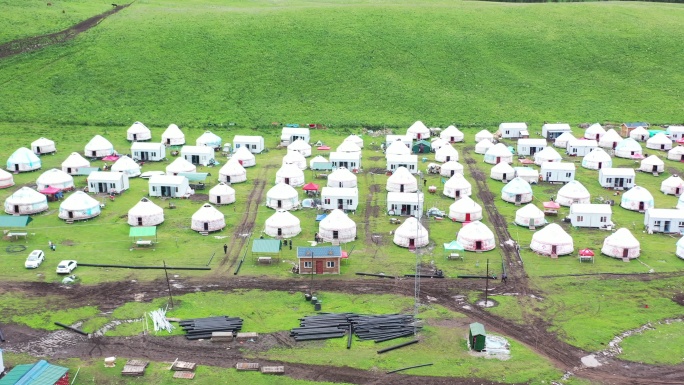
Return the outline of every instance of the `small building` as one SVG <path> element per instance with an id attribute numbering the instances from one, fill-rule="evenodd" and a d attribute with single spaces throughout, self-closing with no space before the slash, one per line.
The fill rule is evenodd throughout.
<path id="1" fill-rule="evenodd" d="M 516 211 L 515 218 L 514 222 L 518 225 L 528 227 L 534 229 L 534 228 L 543 226 L 546 224 L 545 215 L 544 211 L 540 209 L 532 203 L 529 203 Z"/>
<path id="2" fill-rule="evenodd" d="M 186 146 L 188 145 L 182 147 L 180 151 L 180 155 L 186 160 L 194 165 L 200 165 L 207 166 L 211 164 L 215 164 L 214 151 L 213 147 L 200 145 L 196 146 Z"/>
<path id="3" fill-rule="evenodd" d="M 151 140 L 151 133 L 150 129 L 146 127 L 142 122 L 136 121 L 127 131 L 127 141 L 144 141 Z"/>
<path id="4" fill-rule="evenodd" d="M 574 163 L 562 162 L 546 162 L 541 165 L 540 175 L 543 177 L 543 181 L 555 183 L 559 182 L 562 183 L 566 183 L 571 181 L 575 179 L 575 167 Z"/>
<path id="5" fill-rule="evenodd" d="M 357 187 L 357 176 L 346 168 L 338 168 L 328 175 L 327 180 L 327 186 L 330 187 L 349 188 L 353 188 Z"/>
<path id="6" fill-rule="evenodd" d="M 649 128 L 650 126 L 648 123 L 644 122 L 631 122 L 627 123 L 623 123 L 621 126 L 621 136 L 624 137 L 629 137 L 629 134 L 638 127 Z"/>
<path id="7" fill-rule="evenodd" d="M 388 178 L 386 184 L 386 190 L 390 192 L 405 192 L 410 193 L 418 191 L 418 183 L 416 177 L 411 174 L 405 167 L 398 167 Z"/>
<path id="8" fill-rule="evenodd" d="M 98 216 L 101 212 L 100 202 L 82 191 L 76 191 L 70 195 L 60 204 L 58 217 L 67 221 L 84 220 Z"/>
<path id="9" fill-rule="evenodd" d="M 456 161 L 451 160 L 441 165 L 440 170 L 440 176 L 450 177 L 456 174 L 464 175 L 464 166 Z"/>
<path id="10" fill-rule="evenodd" d="M 41 168 L 41 160 L 32 151 L 25 147 L 21 147 L 14 152 L 8 159 L 6 165 L 6 170 L 17 173 L 18 172 L 26 172 L 36 170 Z"/>
<path id="11" fill-rule="evenodd" d="M 572 237 L 564 231 L 562 227 L 556 223 L 552 223 L 541 230 L 537 231 L 532 235 L 532 239 L 530 245 L 531 249 L 538 254 L 547 256 L 556 257 L 562 255 L 572 254 L 574 250 L 574 243 Z"/>
<path id="12" fill-rule="evenodd" d="M 196 146 L 203 146 L 210 147 L 213 149 L 221 149 L 222 140 L 219 136 L 215 134 L 210 131 L 205 131 L 201 136 L 196 139 Z"/>
<path id="13" fill-rule="evenodd" d="M 82 157 L 79 153 L 73 151 L 61 165 L 63 171 L 71 175 L 77 175 L 80 168 L 90 168 L 90 162 L 86 159 Z"/>
<path id="14" fill-rule="evenodd" d="M 322 208 L 326 210 L 338 209 L 348 211 L 355 211 L 358 206 L 358 188 L 353 188 L 323 187 L 322 189 L 321 196 Z"/>
<path id="15" fill-rule="evenodd" d="M 209 194 L 209 202 L 218 205 L 225 205 L 234 203 L 236 200 L 236 193 L 234 189 L 228 185 L 222 182 L 210 189 Z"/>
<path id="16" fill-rule="evenodd" d="M 418 140 L 413 144 L 412 149 L 412 153 L 417 154 L 427 154 L 431 152 L 432 152 L 432 145 L 429 141 L 421 139 L 422 140 Z"/>
<path id="17" fill-rule="evenodd" d="M 539 180 L 539 171 L 530 167 L 514 167 L 515 172 L 514 177 L 518 177 L 522 179 L 531 184 L 537 184 Z"/>
<path id="18" fill-rule="evenodd" d="M 180 173 L 193 173 L 197 170 L 196 166 L 191 163 L 184 158 L 179 157 L 169 164 L 165 169 L 167 175 L 176 175 Z"/>
<path id="19" fill-rule="evenodd" d="M 680 146 L 675 147 L 668 151 L 667 159 L 682 162 L 684 162 L 684 146 L 678 145 Z"/>
<path id="20" fill-rule="evenodd" d="M 615 149 L 617 146 L 623 139 L 614 129 L 609 129 L 600 139 L 598 143 L 600 147 L 611 149 Z"/>
<path id="21" fill-rule="evenodd" d="M 521 178 L 516 177 L 505 185 L 502 189 L 501 197 L 504 201 L 512 203 L 519 204 L 531 202 L 533 198 L 533 191 L 529 183 Z"/>
<path id="22" fill-rule="evenodd" d="M 518 122 L 514 122 L 512 123 L 501 123 L 499 126 L 499 131 L 502 138 L 512 138 L 516 139 L 529 137 L 528 127 L 526 123 Z"/>
<path id="23" fill-rule="evenodd" d="M 622 197 L 620 206 L 626 209 L 634 211 L 644 212 L 648 209 L 654 207 L 654 201 L 653 197 L 650 192 L 646 189 L 639 186 L 635 186 L 624 193 Z"/>
<path id="24" fill-rule="evenodd" d="M 48 204 L 46 196 L 28 187 L 24 186 L 19 189 L 6 198 L 4 204 L 5 213 L 12 215 L 27 215 L 39 213 L 48 210 Z"/>
<path id="25" fill-rule="evenodd" d="M 632 159 L 636 157 L 640 157 L 643 153 L 641 145 L 635 140 L 630 138 L 627 138 L 620 141 L 614 149 L 615 156 L 622 158 Z"/>
<path id="26" fill-rule="evenodd" d="M 612 158 L 606 151 L 599 147 L 594 149 L 589 153 L 585 155 L 582 161 L 582 167 L 589 169 L 598 170 L 605 168 L 612 168 Z"/>
<path id="27" fill-rule="evenodd" d="M 677 196 L 681 195 L 684 190 L 684 180 L 680 177 L 676 175 L 672 175 L 661 183 L 661 192 L 667 195 L 671 194 Z"/>
<path id="28" fill-rule="evenodd" d="M 70 381 L 68 372 L 68 368 L 50 364 L 46 360 L 41 360 L 36 363 L 32 364 L 16 365 L 0 379 L 0 385 L 70 385 Z M 2 369 L 1 364 L 0 369 Z"/>
<path id="29" fill-rule="evenodd" d="M 584 139 L 584 140 L 573 138 L 568 141 L 566 148 L 566 153 L 571 156 L 579 156 L 583 157 L 585 156 L 598 147 L 598 142 L 593 139 Z"/>
<path id="30" fill-rule="evenodd" d="M 518 140 L 517 145 L 517 151 L 518 155 L 528 156 L 532 156 L 536 153 L 541 151 L 547 147 L 547 142 L 543 139 L 532 139 L 526 138 L 528 139 L 522 139 Z"/>
<path id="31" fill-rule="evenodd" d="M 148 161 L 163 161 L 166 157 L 166 146 L 162 143 L 158 143 L 150 142 L 146 143 L 142 142 L 136 142 L 131 145 L 131 149 L 132 157 L 135 160 L 147 162 Z"/>
<path id="32" fill-rule="evenodd" d="M 127 221 L 130 226 L 155 226 L 161 224 L 164 220 L 164 212 L 162 208 L 147 198 L 142 198 L 139 202 L 128 211 L 128 217 Z"/>
<path id="33" fill-rule="evenodd" d="M 566 149 L 570 140 L 576 139 L 571 132 L 566 132 L 555 138 L 554 142 L 554 146 L 560 148 Z"/>
<path id="34" fill-rule="evenodd" d="M 512 166 L 505 162 L 501 162 L 492 167 L 490 174 L 491 179 L 507 182 L 515 178 L 515 170 Z"/>
<path id="35" fill-rule="evenodd" d="M 574 204 L 570 206 L 569 215 L 570 220 L 573 227 L 596 228 L 601 228 L 613 226 L 612 217 L 612 207 L 608 204 Z"/>
<path id="36" fill-rule="evenodd" d="M 14 185 L 13 175 L 4 170 L 0 169 L 0 189 L 10 187 Z"/>
<path id="37" fill-rule="evenodd" d="M 614 233 L 605 238 L 601 251 L 601 253 L 610 257 L 619 258 L 626 260 L 638 258 L 640 254 L 640 243 L 631 233 L 627 228 L 620 228 Z"/>
<path id="38" fill-rule="evenodd" d="M 429 242 L 429 232 L 420 222 L 417 218 L 411 216 L 404 221 L 394 232 L 393 242 L 398 246 L 407 248 L 410 250 L 426 246 Z"/>
<path id="39" fill-rule="evenodd" d="M 344 243 L 351 242 L 356 239 L 357 229 L 356 223 L 343 211 L 338 209 L 334 209 L 324 219 L 320 221 L 319 226 L 318 237 L 325 242 Z"/>
<path id="40" fill-rule="evenodd" d="M 492 133 L 487 130 L 480 130 L 475 136 L 475 142 L 478 143 L 486 139 L 490 141 L 491 143 L 494 139 L 494 135 Z"/>
<path id="41" fill-rule="evenodd" d="M 205 235 L 211 232 L 219 231 L 226 227 L 225 217 L 221 212 L 208 203 L 206 203 L 193 214 L 191 218 L 191 229 Z"/>
<path id="42" fill-rule="evenodd" d="M 396 155 L 386 155 L 387 163 L 386 171 L 394 172 L 400 167 L 404 167 L 409 170 L 412 174 L 416 174 L 418 171 L 418 155 L 406 155 L 402 156 Z"/>
<path id="43" fill-rule="evenodd" d="M 486 251 L 494 249 L 496 245 L 494 234 L 487 226 L 478 220 L 468 223 L 463 224 L 463 226 L 458 232 L 456 240 L 463 246 L 466 251 Z"/>
<path id="44" fill-rule="evenodd" d="M 639 170 L 644 172 L 653 173 L 659 173 L 664 172 L 664 168 L 665 166 L 664 161 L 659 158 L 659 157 L 655 155 L 651 155 L 641 161 Z"/>
<path id="45" fill-rule="evenodd" d="M 491 139 L 484 139 L 476 143 L 475 149 L 475 153 L 480 154 L 485 154 L 490 148 L 494 146 L 494 145 Z"/>
<path id="46" fill-rule="evenodd" d="M 470 196 L 472 193 L 472 186 L 470 182 L 461 174 L 456 174 L 444 183 L 443 193 L 444 195 L 452 198 L 459 199 L 465 196 Z"/>
<path id="47" fill-rule="evenodd" d="M 591 125 L 585 130 L 584 137 L 586 139 L 594 140 L 598 142 L 602 136 L 606 133 L 606 131 L 599 123 L 595 123 Z"/>
<path id="48" fill-rule="evenodd" d="M 95 194 L 100 193 L 120 193 L 130 188 L 129 181 L 129 177 L 124 172 L 117 172 L 93 171 L 87 178 L 88 192 Z"/>
<path id="49" fill-rule="evenodd" d="M 300 139 L 307 143 L 311 142 L 310 141 L 310 131 L 308 128 L 290 127 L 283 127 L 281 134 L 281 145 L 287 146 L 297 140 Z"/>
<path id="50" fill-rule="evenodd" d="M 233 148 L 237 149 L 243 147 L 247 148 L 250 152 L 254 154 L 258 154 L 262 152 L 265 148 L 265 144 L 263 136 L 251 136 L 235 135 L 233 141 Z"/>
<path id="51" fill-rule="evenodd" d="M 288 210 L 297 208 L 300 203 L 297 190 L 288 184 L 280 183 L 269 189 L 266 195 L 266 206 L 278 210 Z"/>
<path id="52" fill-rule="evenodd" d="M 181 146 L 186 143 L 185 136 L 178 126 L 175 124 L 170 124 L 165 131 L 161 134 L 162 142 L 165 146 Z"/>
<path id="53" fill-rule="evenodd" d="M 129 157 L 124 155 L 117 160 L 111 167 L 111 171 L 116 172 L 121 172 L 125 174 L 130 178 L 133 178 L 141 175 L 141 167 L 139 164 Z"/>
<path id="54" fill-rule="evenodd" d="M 607 168 L 605 167 L 600 169 L 598 179 L 601 187 L 619 190 L 630 189 L 636 185 L 635 180 L 635 171 L 631 168 Z"/>
<path id="55" fill-rule="evenodd" d="M 647 141 L 650 137 L 650 133 L 643 127 L 640 126 L 630 132 L 629 137 L 635 140 L 643 142 Z"/>
<path id="56" fill-rule="evenodd" d="M 498 143 L 487 149 L 484 155 L 484 162 L 491 164 L 497 164 L 501 162 L 512 163 L 513 159 L 513 155 L 506 145 L 502 143 Z"/>
<path id="57" fill-rule="evenodd" d="M 421 121 L 417 121 L 411 125 L 407 130 L 407 135 L 411 136 L 414 140 L 421 140 L 430 138 L 431 133 L 425 124 Z"/>
<path id="58" fill-rule="evenodd" d="M 302 230 L 301 228 L 300 219 L 287 211 L 280 210 L 277 211 L 265 221 L 264 233 L 274 238 L 285 239 L 292 238 L 300 234 Z"/>
<path id="59" fill-rule="evenodd" d="M 470 324 L 469 329 L 469 345 L 471 350 L 477 351 L 481 351 L 485 349 L 486 338 L 486 334 L 484 326 L 480 323 L 475 322 Z"/>
<path id="60" fill-rule="evenodd" d="M 574 180 L 569 182 L 559 189 L 555 201 L 562 206 L 566 206 L 568 207 L 574 204 L 587 204 L 591 202 L 590 195 L 589 191 L 582 185 L 582 183 L 576 180 Z"/>
<path id="61" fill-rule="evenodd" d="M 650 208 L 645 211 L 644 224 L 649 232 L 675 233 L 680 234 L 684 234 L 684 210 L 676 209 L 662 209 Z"/>
<path id="62" fill-rule="evenodd" d="M 534 154 L 534 164 L 540 165 L 545 162 L 562 162 L 562 156 L 552 147 L 547 147 L 542 150 Z"/>
<path id="63" fill-rule="evenodd" d="M 386 135 L 385 144 L 385 148 L 388 149 L 394 143 L 398 141 L 399 142 L 409 149 L 409 153 L 410 153 L 410 149 L 413 141 L 413 139 L 411 135 Z"/>
<path id="64" fill-rule="evenodd" d="M 177 198 L 189 197 L 190 195 L 194 194 L 194 190 L 190 188 L 188 179 L 184 176 L 162 175 L 155 175 L 150 178 L 148 183 L 149 187 L 149 196 Z"/>
<path id="65" fill-rule="evenodd" d="M 451 204 L 449 208 L 449 216 L 453 221 L 462 222 L 469 222 L 479 220 L 481 220 L 483 216 L 483 211 L 481 206 L 468 196 L 466 196 Z"/>
<path id="66" fill-rule="evenodd" d="M 303 171 L 293 164 L 283 164 L 280 169 L 276 172 L 275 183 L 278 184 L 282 183 L 295 187 L 301 186 L 305 184 L 305 177 Z"/>
<path id="67" fill-rule="evenodd" d="M 56 152 L 55 142 L 46 138 L 42 137 L 31 143 L 31 149 L 36 155 L 40 155 L 54 153 Z"/>
<path id="68" fill-rule="evenodd" d="M 424 194 L 421 192 L 411 193 L 389 192 L 387 194 L 387 211 L 390 216 L 402 216 L 423 215 Z"/>
<path id="69" fill-rule="evenodd" d="M 102 158 L 111 155 L 116 154 L 113 145 L 108 140 L 103 137 L 99 135 L 95 135 L 84 147 L 84 155 L 88 157 L 95 158 Z"/>
<path id="70" fill-rule="evenodd" d="M 453 125 L 450 125 L 440 133 L 440 138 L 441 138 L 451 143 L 461 142 L 464 141 L 464 134 L 458 128 Z"/>
<path id="71" fill-rule="evenodd" d="M 331 152 L 329 156 L 330 161 L 335 168 L 344 167 L 353 171 L 361 168 L 361 160 L 359 154 L 357 153 Z"/>
<path id="72" fill-rule="evenodd" d="M 326 246 L 322 247 L 297 247 L 297 254 L 299 270 L 299 274 L 315 274 L 319 275 L 324 274 L 340 274 L 340 266 L 342 255 L 342 251 L 340 246 Z"/>
<path id="73" fill-rule="evenodd" d="M 664 151 L 668 151 L 672 148 L 673 144 L 672 140 L 663 133 L 658 133 L 650 137 L 646 142 L 646 148 Z"/>
<path id="74" fill-rule="evenodd" d="M 49 187 L 55 188 L 62 191 L 67 190 L 72 190 L 74 187 L 74 181 L 73 177 L 69 174 L 59 169 L 52 169 L 48 170 L 39 176 L 36 182 L 38 191 L 45 189 Z"/>
<path id="75" fill-rule="evenodd" d="M 669 126 L 666 130 L 666 134 L 674 141 L 678 141 L 679 140 L 684 139 L 684 126 Z"/>
<path id="76" fill-rule="evenodd" d="M 565 123 L 557 123 L 553 124 L 551 123 L 547 123 L 542 126 L 542 136 L 548 140 L 552 140 L 556 138 L 565 132 L 572 132 L 570 125 Z"/>

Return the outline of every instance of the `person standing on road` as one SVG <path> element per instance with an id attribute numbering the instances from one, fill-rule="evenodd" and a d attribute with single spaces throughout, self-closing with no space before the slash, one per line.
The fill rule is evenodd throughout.
<path id="1" fill-rule="evenodd" d="M 224 244 L 223 248 L 224 250 L 224 254 L 227 254 L 227 250 L 228 248 L 227 244 Z"/>
<path id="2" fill-rule="evenodd" d="M 502 274 L 501 280 L 503 284 L 506 284 L 507 282 L 507 275 L 505 272 L 503 273 Z"/>

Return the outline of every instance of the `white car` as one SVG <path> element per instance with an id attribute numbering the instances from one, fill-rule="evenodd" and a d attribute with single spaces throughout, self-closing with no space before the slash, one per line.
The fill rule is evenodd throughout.
<path id="1" fill-rule="evenodd" d="M 41 250 L 35 250 L 30 253 L 25 262 L 25 268 L 32 269 L 37 268 L 44 262 L 45 258 L 44 252 Z"/>
<path id="2" fill-rule="evenodd" d="M 58 265 L 56 271 L 59 274 L 70 274 L 77 266 L 77 262 L 74 260 L 62 260 Z"/>

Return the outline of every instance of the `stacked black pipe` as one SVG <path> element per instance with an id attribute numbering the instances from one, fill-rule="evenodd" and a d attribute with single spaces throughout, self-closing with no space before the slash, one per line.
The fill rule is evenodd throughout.
<path id="1" fill-rule="evenodd" d="M 187 340 L 207 339 L 211 338 L 213 332 L 230 332 L 234 334 L 241 330 L 243 321 L 240 317 L 219 316 L 217 317 L 199 318 L 179 321 L 179 324 L 186 333 Z"/>
<path id="2" fill-rule="evenodd" d="M 328 314 L 322 314 L 314 316 L 307 316 L 300 319 L 300 327 L 292 329 L 290 334 L 297 341 L 301 341 L 318 340 L 343 337 L 348 330 L 350 325 L 348 318 L 352 313 L 330 313 Z"/>
<path id="3" fill-rule="evenodd" d="M 414 316 L 397 314 L 385 315 L 360 315 L 352 313 L 328 313 L 312 316 L 308 316 L 300 319 L 300 327 L 292 329 L 290 334 L 297 341 L 319 340 L 344 337 L 351 329 L 360 340 L 374 340 L 376 343 L 413 335 L 416 329 Z"/>

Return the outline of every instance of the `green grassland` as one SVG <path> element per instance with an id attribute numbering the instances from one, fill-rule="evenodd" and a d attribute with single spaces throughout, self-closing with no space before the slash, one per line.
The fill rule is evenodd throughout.
<path id="1" fill-rule="evenodd" d="M 684 325 L 681 321 L 665 324 L 655 325 L 653 329 L 628 337 L 621 342 L 620 346 L 623 350 L 619 357 L 626 360 L 635 361 L 652 364 L 661 364 L 674 365 L 681 364 L 684 359 Z M 668 348 L 662 349 L 664 343 Z"/>

